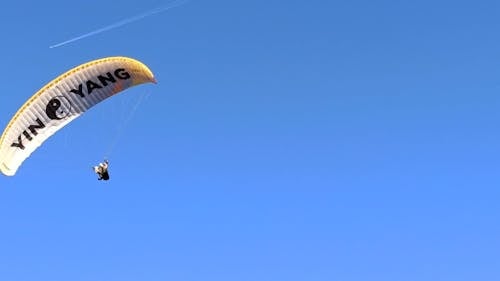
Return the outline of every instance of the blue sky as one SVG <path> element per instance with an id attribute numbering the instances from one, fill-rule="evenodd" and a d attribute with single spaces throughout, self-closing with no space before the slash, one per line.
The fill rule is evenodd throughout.
<path id="1" fill-rule="evenodd" d="M 261 1 L 194 0 L 166 12 L 56 48 L 50 46 L 170 3 L 152 0 L 92 1 L 36 1 L 3 3 L 0 25 L 3 49 L 0 91 L 0 126 L 5 126 L 20 105 L 46 83 L 72 67 L 96 58 L 123 54 L 145 62 L 154 72 L 159 83 L 138 86 L 100 104 L 54 135 L 27 160 L 14 177 L 0 176 L 0 279 L 14 281 L 35 280 L 260 280 L 358 281 L 367 280 L 496 280 L 500 278 L 499 176 L 499 50 L 499 1 Z M 108 155 L 112 180 L 105 182 L 97 181 L 90 168 Z M 142 95 L 146 97 L 132 116 L 131 109 Z"/>

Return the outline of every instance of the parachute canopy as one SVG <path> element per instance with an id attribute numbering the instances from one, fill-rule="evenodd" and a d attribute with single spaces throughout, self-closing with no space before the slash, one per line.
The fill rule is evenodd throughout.
<path id="1" fill-rule="evenodd" d="M 46 140 L 56 132 L 89 109 L 107 98 L 136 85 L 151 82 L 156 83 L 153 73 L 146 65 L 134 59 L 125 57 L 108 57 L 88 62 L 76 67 L 61 75 L 43 87 L 28 100 L 15 114 L 6 127 L 0 139 L 0 171 L 7 176 L 13 176 L 24 161 L 34 151 Z"/>

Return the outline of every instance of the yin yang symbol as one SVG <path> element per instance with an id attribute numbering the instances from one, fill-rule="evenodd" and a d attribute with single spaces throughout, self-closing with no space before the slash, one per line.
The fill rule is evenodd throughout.
<path id="1" fill-rule="evenodd" d="M 59 120 L 63 119 L 69 115 L 71 111 L 71 104 L 67 98 L 63 96 L 58 96 L 51 99 L 46 106 L 46 113 L 49 118 L 53 120 Z"/>

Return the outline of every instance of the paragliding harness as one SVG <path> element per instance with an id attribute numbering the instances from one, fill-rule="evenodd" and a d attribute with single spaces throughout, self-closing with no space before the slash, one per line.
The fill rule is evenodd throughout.
<path id="1" fill-rule="evenodd" d="M 105 162 L 99 164 L 98 166 L 94 166 L 94 171 L 98 176 L 98 180 L 109 180 L 108 165 L 109 164 L 108 160 L 103 161 Z"/>

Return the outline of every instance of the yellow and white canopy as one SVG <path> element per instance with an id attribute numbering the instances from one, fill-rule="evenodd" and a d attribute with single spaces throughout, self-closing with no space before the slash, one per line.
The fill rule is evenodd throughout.
<path id="1" fill-rule="evenodd" d="M 153 73 L 146 65 L 134 59 L 125 57 L 107 57 L 86 63 L 69 70 L 46 85 L 31 97 L 17 112 L 8 124 L 0 139 L 0 171 L 7 176 L 13 176 L 26 158 L 42 144 L 48 138 L 67 124 L 101 101 L 135 85 L 151 82 L 156 83 Z"/>

